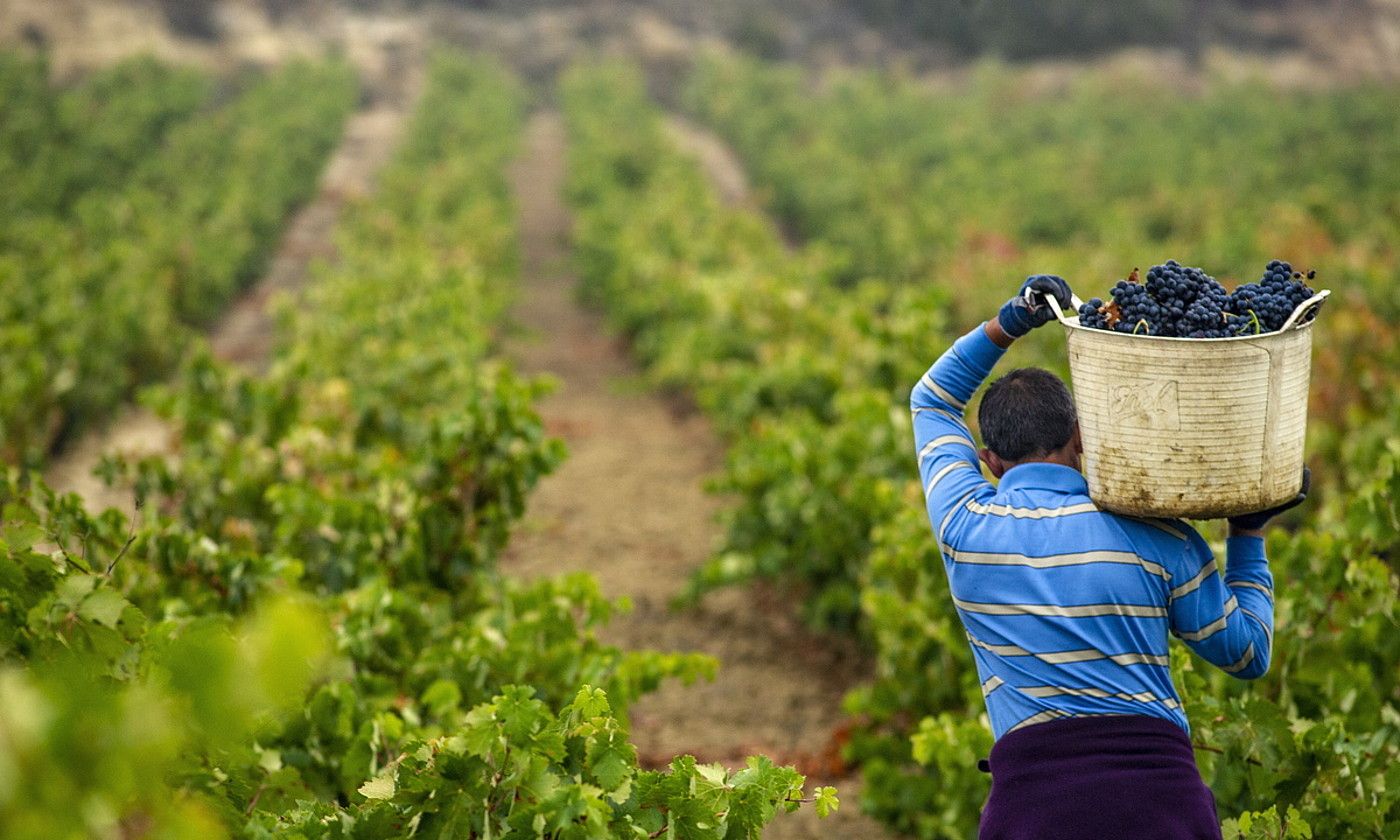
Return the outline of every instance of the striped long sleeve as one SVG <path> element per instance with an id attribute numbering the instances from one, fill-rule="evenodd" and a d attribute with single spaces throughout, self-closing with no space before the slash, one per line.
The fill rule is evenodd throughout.
<path id="1" fill-rule="evenodd" d="M 1172 632 L 1207 661 L 1242 679 L 1257 679 L 1267 671 L 1271 652 L 1273 625 L 1273 583 L 1265 555 L 1262 537 L 1233 537 L 1227 543 L 1226 573 L 1221 576 L 1216 559 L 1205 542 L 1194 530 L 1189 530 L 1191 550 L 1187 553 L 1184 568 L 1174 573 L 1169 598 L 1169 613 Z"/>
<path id="2" fill-rule="evenodd" d="M 968 500 L 993 495 L 994 487 L 982 476 L 975 441 L 964 419 L 965 406 L 1005 352 L 986 335 L 984 326 L 980 325 L 954 343 L 930 368 L 911 391 L 911 406 L 918 463 L 929 515 L 934 524 L 946 524 L 947 517 L 957 506 Z"/>

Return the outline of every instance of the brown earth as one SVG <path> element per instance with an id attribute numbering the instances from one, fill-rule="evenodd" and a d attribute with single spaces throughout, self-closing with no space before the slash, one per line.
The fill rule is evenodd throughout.
<path id="1" fill-rule="evenodd" d="M 753 192 L 744 165 L 732 147 L 714 131 L 678 113 L 671 112 L 666 115 L 664 127 L 668 137 L 677 148 L 692 157 L 699 165 L 722 202 L 728 207 L 741 209 L 767 216 L 768 221 L 789 253 L 796 253 L 802 249 L 805 240 L 787 220 L 767 214 L 766 201 L 762 194 Z"/>
<path id="2" fill-rule="evenodd" d="M 706 173 L 716 192 L 725 204 L 731 206 L 753 206 L 747 174 L 737 155 L 724 141 L 711 131 L 682 116 L 673 114 L 668 116 L 665 126 L 668 137 L 680 150 L 697 160 Z"/>
<path id="3" fill-rule="evenodd" d="M 519 205 L 525 279 L 515 318 L 527 333 L 509 348 L 524 370 L 558 377 L 561 387 L 538 406 L 550 431 L 566 439 L 571 453 L 561 468 L 535 488 L 524 523 L 512 541 L 503 569 L 518 576 L 540 576 L 582 570 L 596 574 L 606 595 L 630 597 L 636 608 L 610 625 L 604 637 L 622 647 L 704 652 L 722 662 L 716 681 L 691 686 L 669 685 L 633 705 L 631 734 L 645 761 L 656 766 L 683 752 L 732 765 L 759 751 L 809 772 L 809 783 L 837 783 L 845 802 L 839 814 L 819 823 L 810 809 L 775 820 L 767 838 L 879 838 L 892 836 L 857 810 L 858 779 L 845 777 L 834 748 L 842 736 L 841 697 L 866 676 L 866 660 L 849 641 L 812 635 L 798 623 L 791 605 L 763 589 L 732 589 L 713 594 L 698 608 L 672 612 L 666 605 L 715 546 L 719 531 L 715 517 L 723 502 L 701 491 L 704 479 L 722 464 L 723 446 L 703 417 L 678 409 L 639 384 L 638 371 L 595 314 L 581 308 L 574 297 L 577 279 L 567 262 L 568 214 L 561 201 L 565 137 L 559 116 L 541 112 L 530 121 L 525 152 L 513 172 Z"/>
<path id="4" fill-rule="evenodd" d="M 207 338 L 214 354 L 220 359 L 255 371 L 268 362 L 275 342 L 277 303 L 287 296 L 294 296 L 304 285 L 317 261 L 334 259 L 333 230 L 346 204 L 370 193 L 377 174 L 388 160 L 420 84 L 419 71 L 422 62 L 414 59 L 403 73 L 384 78 L 374 66 L 366 69 L 367 104 L 348 118 L 343 140 L 328 162 L 314 197 L 294 214 L 262 279 L 233 304 Z M 129 488 L 108 486 L 92 472 L 105 455 L 118 454 L 131 458 L 168 451 L 171 443 L 168 427 L 149 410 L 135 406 L 122 407 L 107 425 L 90 431 L 50 462 L 44 478 L 55 490 L 78 493 L 93 511 L 114 506 L 131 513 L 134 499 Z"/>

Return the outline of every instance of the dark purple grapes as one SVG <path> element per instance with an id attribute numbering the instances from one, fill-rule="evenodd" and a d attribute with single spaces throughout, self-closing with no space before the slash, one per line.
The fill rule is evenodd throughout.
<path id="1" fill-rule="evenodd" d="M 1079 312 L 1081 325 L 1092 328 L 1158 336 L 1200 338 L 1221 338 L 1277 331 L 1298 305 L 1313 295 L 1302 273 L 1295 272 L 1288 262 L 1271 260 L 1259 282 L 1243 284 L 1233 292 L 1227 292 L 1221 284 L 1199 268 L 1183 266 L 1173 259 L 1164 264 L 1150 267 L 1143 283 L 1120 279 L 1111 291 L 1111 302 L 1107 305 L 1097 297 L 1081 306 Z"/>
<path id="2" fill-rule="evenodd" d="M 1227 302 L 1227 310 L 1240 319 L 1241 334 L 1277 331 L 1297 307 L 1315 293 L 1304 281 L 1304 274 L 1294 271 L 1289 263 L 1273 259 L 1267 266 L 1261 279 L 1254 283 L 1243 284 L 1234 291 Z M 1309 320 L 1314 313 L 1306 315 Z"/>
<path id="3" fill-rule="evenodd" d="M 1079 312 L 1081 325 L 1101 329 L 1107 329 L 1106 315 L 1099 311 L 1103 304 L 1102 298 L 1094 298 L 1080 306 Z"/>

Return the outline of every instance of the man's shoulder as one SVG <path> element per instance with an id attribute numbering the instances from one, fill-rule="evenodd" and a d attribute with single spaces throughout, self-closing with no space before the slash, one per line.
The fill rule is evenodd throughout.
<path id="1" fill-rule="evenodd" d="M 1088 496 L 1083 494 L 1054 492 L 1024 488 L 1009 492 L 989 487 L 987 492 L 967 499 L 959 508 L 959 520 L 975 532 L 986 533 L 986 528 L 1001 533 L 1005 529 L 1019 533 L 1036 530 L 1038 526 L 1050 524 L 1073 530 L 1079 527 L 1100 528 L 1108 524 L 1105 517 L 1111 516 L 1094 504 Z"/>
<path id="2" fill-rule="evenodd" d="M 969 507 L 984 512 L 994 509 L 996 513 L 1018 519 L 1043 519 L 1069 517 L 1083 514 L 1108 513 L 1097 506 L 1087 494 L 1082 492 L 1066 492 L 1061 488 L 1021 487 L 1009 490 L 1003 484 L 990 489 Z"/>
<path id="3" fill-rule="evenodd" d="M 1204 540 L 1190 523 L 1180 519 L 1134 516 L 1105 509 L 1099 506 L 1085 493 L 1065 493 L 1023 489 L 1009 493 L 998 490 L 977 498 L 970 499 L 963 505 L 969 513 L 982 515 L 975 518 L 997 522 L 1059 521 L 1065 524 L 1092 524 L 1118 529 L 1130 538 L 1184 545 Z"/>
<path id="4" fill-rule="evenodd" d="M 1130 533 L 1141 534 L 1157 539 L 1168 538 L 1183 543 L 1189 543 L 1201 538 L 1195 528 L 1186 521 L 1178 519 L 1147 517 L 1136 516 L 1108 511 L 1103 512 L 1111 517 Z"/>
<path id="5" fill-rule="evenodd" d="M 1214 554 L 1207 542 L 1191 524 L 1183 520 L 1166 518 L 1142 517 L 1106 512 L 1117 524 L 1139 554 L 1164 563 L 1204 563 Z"/>

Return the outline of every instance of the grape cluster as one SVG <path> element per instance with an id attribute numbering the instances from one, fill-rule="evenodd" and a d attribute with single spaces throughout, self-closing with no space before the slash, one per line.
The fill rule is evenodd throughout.
<path id="1" fill-rule="evenodd" d="M 1239 323 L 1242 335 L 1257 332 L 1271 332 L 1280 329 L 1296 307 L 1315 293 L 1305 284 L 1303 273 L 1294 271 L 1289 263 L 1273 259 L 1268 264 L 1259 282 L 1242 284 L 1229 297 L 1228 310 Z M 1312 279 L 1316 274 L 1309 270 L 1305 279 Z M 1258 321 L 1257 329 L 1250 316 L 1251 312 Z"/>
<path id="2" fill-rule="evenodd" d="M 1143 283 L 1137 282 L 1137 272 L 1113 286 L 1109 304 L 1096 297 L 1082 305 L 1079 312 L 1081 325 L 1092 328 L 1158 336 L 1198 338 L 1222 338 L 1276 331 L 1280 328 L 1298 304 L 1312 296 L 1312 292 L 1288 263 L 1277 260 L 1270 261 L 1260 282 L 1244 284 L 1231 293 L 1200 268 L 1183 266 L 1173 259 L 1164 264 L 1150 267 Z"/>

